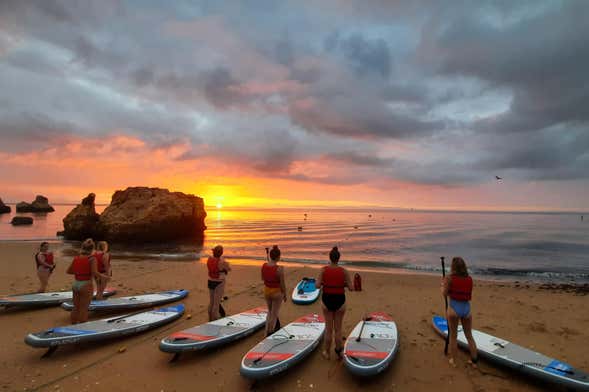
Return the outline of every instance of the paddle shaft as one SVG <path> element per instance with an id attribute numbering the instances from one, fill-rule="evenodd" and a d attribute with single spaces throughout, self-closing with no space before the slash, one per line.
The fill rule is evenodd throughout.
<path id="1" fill-rule="evenodd" d="M 447 322 L 448 328 L 448 332 L 445 338 L 444 356 L 448 354 L 449 339 L 450 333 L 448 320 L 446 320 Z M 443 255 L 441 258 L 440 256 L 442 268 L 442 275 L 444 279 L 445 277 L 445 258 Z M 447 312 L 448 306 L 448 302 L 447 297 L 448 296 L 444 295 L 445 306 L 446 314 Z"/>

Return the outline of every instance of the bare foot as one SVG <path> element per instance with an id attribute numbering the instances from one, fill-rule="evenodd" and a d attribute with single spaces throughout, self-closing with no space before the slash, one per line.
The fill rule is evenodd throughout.
<path id="1" fill-rule="evenodd" d="M 328 351 L 324 350 L 322 350 L 321 352 L 321 356 L 322 355 L 324 359 L 328 360 L 330 359 L 330 355 Z"/>
<path id="2" fill-rule="evenodd" d="M 456 368 L 457 366 L 454 360 L 454 358 L 450 358 L 448 361 L 450 365 L 452 368 Z"/>
<path id="3" fill-rule="evenodd" d="M 339 348 L 334 350 L 338 358 L 339 359 L 343 359 L 342 350 L 342 348 Z"/>
<path id="4" fill-rule="evenodd" d="M 469 364 L 471 365 L 473 369 L 478 369 L 478 367 L 475 361 L 469 359 L 468 361 L 468 365 Z"/>

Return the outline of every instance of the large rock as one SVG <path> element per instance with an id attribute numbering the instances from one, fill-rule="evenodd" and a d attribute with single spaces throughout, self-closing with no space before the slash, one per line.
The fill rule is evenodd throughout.
<path id="1" fill-rule="evenodd" d="M 115 242 L 155 242 L 202 237 L 203 232 L 206 228 L 204 221 L 206 215 L 203 198 L 178 192 L 171 192 L 165 189 L 140 187 L 132 187 L 122 191 L 116 191 L 113 195 L 111 203 L 100 216 L 99 223 L 99 231 L 107 240 Z"/>
<path id="2" fill-rule="evenodd" d="M 4 203 L 0 197 L 0 214 L 5 213 L 10 213 L 11 211 L 11 207 L 4 204 Z"/>
<path id="3" fill-rule="evenodd" d="M 16 212 L 53 212 L 54 208 L 48 203 L 48 200 L 45 196 L 37 195 L 35 199 L 32 203 L 21 202 L 16 205 Z"/>
<path id="4" fill-rule="evenodd" d="M 32 225 L 33 223 L 33 218 L 24 216 L 16 216 L 12 218 L 11 224 L 16 226 L 19 225 Z"/>
<path id="5" fill-rule="evenodd" d="M 77 205 L 63 220 L 64 227 L 64 231 L 57 234 L 62 235 L 67 239 L 78 240 L 83 240 L 87 238 L 91 238 L 97 236 L 97 226 L 99 218 L 99 214 L 95 210 L 94 200 L 95 196 L 93 192 L 83 199 L 81 204 Z"/>

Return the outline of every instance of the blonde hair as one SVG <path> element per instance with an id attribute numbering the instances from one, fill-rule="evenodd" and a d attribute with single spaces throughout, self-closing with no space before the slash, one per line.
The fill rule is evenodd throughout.
<path id="1" fill-rule="evenodd" d="M 80 254 L 83 255 L 91 255 L 95 249 L 95 245 L 94 241 L 90 238 L 84 240 L 81 246 Z"/>
<path id="2" fill-rule="evenodd" d="M 107 242 L 105 241 L 98 241 L 97 244 L 97 249 L 103 252 L 108 252 L 109 248 L 109 246 Z"/>
<path id="3" fill-rule="evenodd" d="M 459 276 L 466 277 L 468 276 L 468 271 L 464 259 L 460 257 L 455 257 L 452 259 L 451 268 L 451 274 Z"/>

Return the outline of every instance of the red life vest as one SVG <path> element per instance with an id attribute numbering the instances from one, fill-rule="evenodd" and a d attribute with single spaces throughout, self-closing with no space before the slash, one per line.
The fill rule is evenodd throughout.
<path id="1" fill-rule="evenodd" d="M 343 268 L 338 266 L 328 266 L 323 269 L 322 276 L 323 293 L 328 294 L 343 294 L 345 293 L 344 289 L 346 281 L 345 278 L 345 272 Z"/>
<path id="2" fill-rule="evenodd" d="M 96 257 L 97 264 L 97 268 L 100 273 L 105 273 L 106 271 L 106 269 L 104 263 L 104 252 L 95 252 L 94 256 Z"/>
<path id="3" fill-rule="evenodd" d="M 471 276 L 463 277 L 455 275 L 451 275 L 448 294 L 450 298 L 459 301 L 471 301 L 473 283 Z"/>
<path id="4" fill-rule="evenodd" d="M 212 256 L 208 258 L 207 263 L 208 273 L 209 279 L 215 280 L 219 280 L 220 278 L 220 273 L 225 271 L 219 270 L 219 263 L 220 259 Z"/>
<path id="5" fill-rule="evenodd" d="M 359 273 L 356 273 L 354 276 L 354 290 L 357 291 L 362 291 L 362 281 L 361 277 Z"/>
<path id="6" fill-rule="evenodd" d="M 54 265 L 54 258 L 53 253 L 49 252 L 48 253 L 44 253 L 38 252 L 35 256 L 35 261 L 38 268 L 40 265 L 39 258 L 38 260 L 39 255 L 44 255 L 45 257 L 45 263 L 49 265 Z"/>
<path id="7" fill-rule="evenodd" d="M 262 275 L 265 286 L 269 288 L 280 288 L 280 280 L 278 274 L 278 265 L 269 265 L 268 263 L 264 263 L 262 267 Z"/>
<path id="8" fill-rule="evenodd" d="M 91 271 L 91 264 L 90 260 L 88 256 L 80 256 L 82 255 L 74 257 L 72 266 L 72 270 L 74 273 L 76 281 L 85 281 L 90 280 L 92 274 Z"/>

